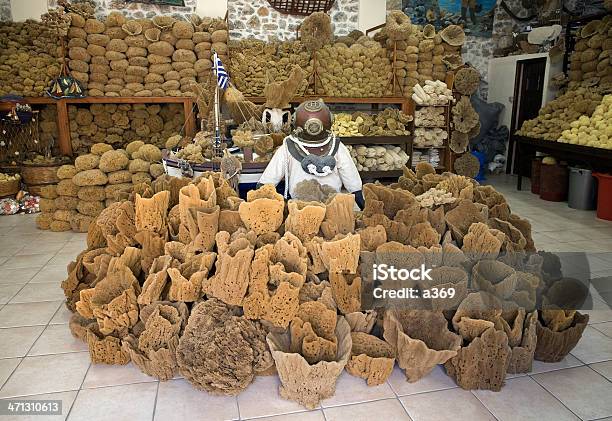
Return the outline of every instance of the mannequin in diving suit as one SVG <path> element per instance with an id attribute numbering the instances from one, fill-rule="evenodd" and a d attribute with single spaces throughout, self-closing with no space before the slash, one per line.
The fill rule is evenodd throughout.
<path id="1" fill-rule="evenodd" d="M 284 139 L 283 144 L 278 148 L 259 181 L 258 185 L 269 184 L 276 185 L 285 180 L 285 198 L 292 196 L 296 185 L 301 181 L 313 179 L 322 184 L 327 184 L 339 192 L 344 188 L 355 195 L 356 203 L 363 209 L 362 181 L 348 150 L 331 131 L 333 116 L 326 104 L 321 100 L 309 100 L 299 105 L 293 117 L 294 131 Z"/>

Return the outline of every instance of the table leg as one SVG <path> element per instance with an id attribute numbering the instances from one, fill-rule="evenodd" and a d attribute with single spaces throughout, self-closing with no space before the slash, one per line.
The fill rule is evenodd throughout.
<path id="1" fill-rule="evenodd" d="M 516 141 L 518 142 L 515 142 L 515 154 L 516 158 L 514 161 L 515 165 L 515 169 L 517 173 L 518 177 L 517 178 L 517 190 L 521 192 L 522 186 L 522 168 L 520 141 Z"/>

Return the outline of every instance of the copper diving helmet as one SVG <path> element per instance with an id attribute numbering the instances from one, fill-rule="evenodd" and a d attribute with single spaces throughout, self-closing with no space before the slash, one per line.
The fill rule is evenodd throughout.
<path id="1" fill-rule="evenodd" d="M 328 106 L 324 103 L 322 99 L 310 100 L 301 103 L 296 109 L 293 116 L 293 123 L 295 130 L 295 134 L 303 141 L 307 143 L 316 143 L 328 138 L 333 122 L 333 116 Z"/>

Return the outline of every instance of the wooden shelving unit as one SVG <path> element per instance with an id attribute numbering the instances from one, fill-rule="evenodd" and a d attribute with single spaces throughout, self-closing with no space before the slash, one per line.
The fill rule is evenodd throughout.
<path id="1" fill-rule="evenodd" d="M 450 149 L 449 145 L 451 133 L 451 121 L 450 114 L 452 106 L 451 104 L 446 104 L 442 105 L 416 105 L 416 109 L 433 107 L 438 108 L 445 108 L 444 116 L 445 116 L 445 126 L 419 126 L 423 128 L 440 128 L 446 130 L 448 134 L 443 146 L 420 147 L 413 144 L 412 149 L 415 150 L 424 150 L 429 151 L 433 149 L 437 149 L 440 150 L 441 157 L 439 165 L 436 167 L 436 171 L 441 172 L 447 171 L 447 169 L 452 168 L 452 152 Z M 415 168 L 416 165 L 411 157 L 411 167 Z M 413 124 L 413 132 L 417 128 L 416 124 Z"/>
<path id="2" fill-rule="evenodd" d="M 414 101 L 410 98 L 394 96 L 390 97 L 370 98 L 344 97 L 337 97 L 317 96 L 313 95 L 292 98 L 291 104 L 299 104 L 307 100 L 317 99 L 321 99 L 328 104 L 367 104 L 372 106 L 372 111 L 378 111 L 381 105 L 397 105 L 404 114 L 414 115 L 415 106 Z M 406 136 L 367 136 L 341 137 L 342 142 L 347 145 L 399 145 L 409 155 L 410 159 L 407 165 L 411 165 L 412 159 L 412 146 L 413 134 Z M 389 171 L 360 171 L 361 179 L 370 181 L 382 179 L 396 179 L 402 175 L 402 170 L 393 170 Z M 263 97 L 249 97 L 247 99 L 257 104 L 265 103 L 266 99 Z M 409 130 L 413 133 L 414 128 L 411 122 Z"/>
<path id="3" fill-rule="evenodd" d="M 31 105 L 55 105 L 57 109 L 58 141 L 58 145 L 61 155 L 72 156 L 73 154 L 70 136 L 70 129 L 68 113 L 68 105 L 87 104 L 183 104 L 185 116 L 185 121 L 184 130 L 186 136 L 194 136 L 196 132 L 196 121 L 194 109 L 194 99 L 190 97 L 95 97 L 73 98 L 63 98 L 58 100 L 47 97 L 31 97 L 25 99 L 25 102 Z"/>

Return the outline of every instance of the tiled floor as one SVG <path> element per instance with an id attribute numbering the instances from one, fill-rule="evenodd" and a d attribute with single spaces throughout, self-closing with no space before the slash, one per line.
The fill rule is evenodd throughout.
<path id="1" fill-rule="evenodd" d="M 335 397 L 322 401 L 321 408 L 307 412 L 299 404 L 279 398 L 277 377 L 260 377 L 238 398 L 213 396 L 196 390 L 182 378 L 160 383 L 144 375 L 132 365 L 122 367 L 91 365 L 85 345 L 71 337 L 67 324 L 70 315 L 63 305 L 59 282 L 65 277 L 65 266 L 85 244 L 84 234 L 40 232 L 34 227 L 34 216 L 0 216 L 0 398 L 9 397 L 63 400 L 64 415 L 56 417 L 31 417 L 35 420 L 53 419 L 129 421 L 206 420 L 252 419 L 284 421 L 437 420 L 528 420 L 612 419 L 612 322 L 612 309 L 602 300 L 595 298 L 590 324 L 581 342 L 564 361 L 554 364 L 535 362 L 530 375 L 510 376 L 501 392 L 463 391 L 438 367 L 427 377 L 415 383 L 407 383 L 403 374 L 397 367 L 386 384 L 371 389 L 361 380 L 344 373 L 339 380 Z M 558 251 L 589 250 L 596 253 L 589 263 L 595 276 L 610 276 L 612 272 L 612 222 L 597 220 L 592 212 L 571 210 L 564 204 L 544 202 L 526 191 L 515 192 L 513 179 L 494 179 L 495 186 L 506 195 L 513 211 L 532 220 L 537 247 Z M 597 292 L 603 296 L 612 289 L 599 288 Z M 24 421 L 28 417 L 15 417 L 15 421 Z M 0 416 L 2 421 L 14 418 Z"/>

